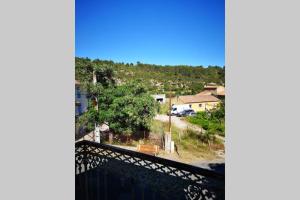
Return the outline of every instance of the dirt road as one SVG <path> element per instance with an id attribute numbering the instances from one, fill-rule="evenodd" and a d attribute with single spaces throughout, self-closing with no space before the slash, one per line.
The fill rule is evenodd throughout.
<path id="1" fill-rule="evenodd" d="M 172 125 L 173 125 L 181 129 L 185 129 L 189 128 L 199 132 L 204 131 L 202 128 L 189 123 L 186 121 L 176 116 L 172 116 L 171 119 L 171 121 Z M 167 122 L 169 121 L 169 116 L 167 115 L 156 115 L 155 119 L 160 121 Z"/>
<path id="2" fill-rule="evenodd" d="M 188 124 L 184 121 L 179 118 L 180 117 L 175 116 L 171 116 L 171 121 L 172 125 L 173 125 L 181 129 L 186 129 L 188 126 Z M 169 116 L 167 115 L 156 115 L 155 119 L 160 121 L 167 122 L 169 121 Z"/>

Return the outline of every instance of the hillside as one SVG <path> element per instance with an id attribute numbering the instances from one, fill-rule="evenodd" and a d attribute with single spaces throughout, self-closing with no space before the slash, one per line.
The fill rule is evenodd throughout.
<path id="1" fill-rule="evenodd" d="M 149 64 L 145 64 L 138 62 L 136 64 L 130 63 L 117 63 L 112 61 L 100 60 L 91 60 L 87 58 L 81 58 L 75 57 L 75 67 L 78 68 L 78 66 L 88 66 L 94 63 L 95 64 L 110 66 L 112 67 L 116 74 L 117 82 L 121 84 L 130 80 L 134 80 L 138 79 L 142 80 L 145 85 L 151 93 L 163 93 L 170 90 L 182 95 L 191 94 L 195 94 L 199 92 L 203 89 L 203 84 L 213 82 L 219 84 L 225 84 L 225 67 L 213 66 L 206 67 L 200 66 L 186 66 L 182 65 L 174 66 L 166 66 Z M 79 74 L 77 70 L 75 75 L 78 80 Z"/>

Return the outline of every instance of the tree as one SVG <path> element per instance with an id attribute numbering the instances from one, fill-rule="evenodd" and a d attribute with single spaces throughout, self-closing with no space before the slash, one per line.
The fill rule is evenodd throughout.
<path id="1" fill-rule="evenodd" d="M 91 131 L 95 129 L 95 124 L 107 123 L 114 133 L 121 134 L 128 136 L 134 133 L 138 133 L 141 131 L 149 130 L 151 121 L 155 115 L 157 104 L 153 98 L 148 93 L 141 80 L 137 80 L 129 83 L 118 86 L 115 83 L 115 74 L 110 62 L 104 62 L 100 60 L 96 60 L 92 61 L 88 59 L 82 59 L 76 58 L 76 78 L 82 83 L 81 86 L 88 92 L 89 104 L 87 112 L 78 118 L 78 125 L 84 125 L 87 131 Z M 97 80 L 93 84 L 93 76 Z"/>
<path id="2" fill-rule="evenodd" d="M 114 72 L 109 64 L 103 63 L 99 60 L 92 61 L 88 59 L 84 59 L 76 58 L 75 63 L 76 64 L 75 69 L 75 75 L 76 79 L 80 81 L 82 88 L 87 92 L 88 102 L 88 107 L 87 111 L 83 115 L 79 117 L 78 122 L 78 126 L 84 126 L 87 131 L 92 131 L 98 124 L 102 122 L 99 114 L 99 110 L 98 97 L 102 95 L 107 89 L 115 86 Z"/>
<path id="3" fill-rule="evenodd" d="M 99 98 L 99 104 L 107 109 L 99 113 L 101 120 L 105 120 L 109 123 L 110 129 L 114 132 L 118 134 L 129 134 L 138 133 L 142 131 L 149 130 L 150 126 L 152 120 L 155 115 L 157 104 L 153 98 L 149 95 L 143 85 L 139 82 L 135 81 L 121 86 L 116 87 L 112 89 L 106 90 L 106 94 Z"/>

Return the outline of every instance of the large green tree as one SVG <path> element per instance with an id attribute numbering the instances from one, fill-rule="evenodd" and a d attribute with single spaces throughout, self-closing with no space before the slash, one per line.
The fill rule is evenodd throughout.
<path id="1" fill-rule="evenodd" d="M 135 81 L 136 82 L 129 83 L 106 90 L 105 94 L 100 97 L 99 98 L 100 111 L 100 117 L 101 121 L 107 121 L 110 127 L 115 133 L 122 134 L 128 134 L 137 133 L 141 131 L 147 131 L 150 127 L 151 121 L 155 115 L 157 104 L 151 96 L 147 92 L 144 86 L 140 83 Z"/>
<path id="2" fill-rule="evenodd" d="M 150 128 L 150 124 L 155 114 L 157 104 L 153 98 L 148 93 L 141 80 L 132 81 L 122 85 L 116 85 L 115 80 L 113 66 L 108 62 L 102 62 L 98 60 L 81 59 L 77 58 L 76 61 L 76 77 L 81 83 L 83 89 L 87 91 L 89 99 L 88 111 L 79 117 L 78 124 L 82 126 L 83 124 L 88 131 L 94 130 L 95 124 L 107 123 L 112 131 L 118 134 L 123 134 L 128 135 L 142 131 L 146 131 Z M 93 83 L 93 76 L 97 79 L 97 83 Z"/>
<path id="3" fill-rule="evenodd" d="M 89 131 L 94 130 L 95 126 L 96 125 L 102 122 L 100 117 L 99 112 L 101 112 L 98 98 L 99 99 L 105 92 L 107 90 L 115 87 L 114 70 L 113 72 L 112 66 L 108 63 L 103 63 L 98 60 L 93 61 L 87 58 L 85 59 L 79 58 L 75 58 L 75 76 L 76 80 L 80 81 L 80 85 L 82 89 L 86 92 L 88 99 L 88 110 L 83 115 L 78 118 L 77 125 L 79 126 L 83 126 Z"/>

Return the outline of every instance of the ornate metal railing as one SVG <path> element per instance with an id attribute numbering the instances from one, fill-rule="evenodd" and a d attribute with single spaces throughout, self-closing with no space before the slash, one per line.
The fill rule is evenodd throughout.
<path id="1" fill-rule="evenodd" d="M 92 200 L 97 199 L 170 199 L 225 199 L 225 182 L 224 175 L 211 171 L 193 166 L 169 160 L 111 146 L 88 141 L 81 141 L 76 143 L 75 159 L 76 199 Z"/>

